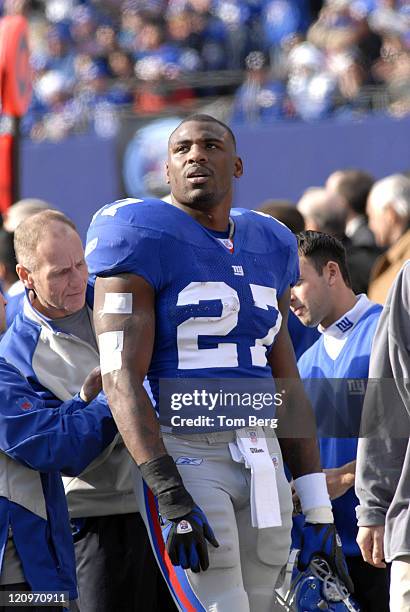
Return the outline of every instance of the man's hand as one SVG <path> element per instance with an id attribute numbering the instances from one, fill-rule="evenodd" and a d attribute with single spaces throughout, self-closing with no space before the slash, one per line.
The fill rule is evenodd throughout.
<path id="1" fill-rule="evenodd" d="M 355 461 L 354 461 L 338 468 L 324 469 L 322 470 L 326 475 L 326 483 L 330 499 L 332 500 L 336 499 L 344 494 L 354 485 L 355 475 Z"/>
<path id="2" fill-rule="evenodd" d="M 209 560 L 206 539 L 215 547 L 219 546 L 205 515 L 198 506 L 194 506 L 190 513 L 178 519 L 172 519 L 173 524 L 169 533 L 166 544 L 167 549 L 171 562 L 176 566 L 180 565 L 184 569 L 190 569 L 197 574 L 201 570 L 205 571 L 209 566 Z"/>
<path id="3" fill-rule="evenodd" d="M 102 380 L 100 368 L 99 366 L 92 370 L 85 380 L 82 387 L 80 391 L 80 397 L 83 401 L 87 402 L 91 402 L 100 392 L 102 388 Z"/>
<path id="4" fill-rule="evenodd" d="M 357 542 L 361 551 L 363 560 L 377 568 L 385 568 L 386 564 L 383 562 L 384 556 L 384 533 L 385 529 L 384 525 L 376 525 L 378 526 L 360 527 L 359 529 L 357 538 Z"/>
<path id="5" fill-rule="evenodd" d="M 327 562 L 334 573 L 344 584 L 351 594 L 354 589 L 352 581 L 349 575 L 342 549 L 340 538 L 333 524 L 319 524 L 305 523 L 302 534 L 301 549 L 298 558 L 298 570 L 305 571 L 308 567 L 311 560 L 316 557 L 321 557 Z"/>

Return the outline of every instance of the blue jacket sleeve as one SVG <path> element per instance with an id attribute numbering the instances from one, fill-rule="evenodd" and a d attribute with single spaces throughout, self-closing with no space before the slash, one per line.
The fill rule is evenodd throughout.
<path id="1" fill-rule="evenodd" d="M 117 430 L 105 397 L 102 393 L 88 405 L 77 396 L 71 400 L 64 402 L 57 408 L 48 408 L 46 402 L 34 391 L 21 373 L 13 366 L 0 359 L 0 450 L 15 460 L 35 470 L 42 472 L 61 471 L 68 475 L 77 475 L 109 445 L 115 437 Z"/>

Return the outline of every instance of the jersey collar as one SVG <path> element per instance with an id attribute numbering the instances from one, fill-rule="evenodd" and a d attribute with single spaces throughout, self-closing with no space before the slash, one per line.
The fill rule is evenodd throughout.
<path id="1" fill-rule="evenodd" d="M 374 302 L 370 301 L 364 293 L 357 296 L 357 300 L 355 306 L 347 312 L 330 326 L 324 329 L 320 324 L 318 327 L 319 332 L 326 336 L 338 339 L 344 339 L 348 337 L 358 322 L 360 320 L 367 310 L 374 306 Z"/>

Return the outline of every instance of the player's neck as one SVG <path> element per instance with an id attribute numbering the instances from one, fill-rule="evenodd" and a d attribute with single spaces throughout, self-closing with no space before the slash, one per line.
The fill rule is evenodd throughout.
<path id="1" fill-rule="evenodd" d="M 215 208 L 205 211 L 186 205 L 180 203 L 173 199 L 172 204 L 189 215 L 196 221 L 205 227 L 212 230 L 219 231 L 225 231 L 229 226 L 229 221 L 230 205 L 220 204 Z"/>
<path id="2" fill-rule="evenodd" d="M 321 326 L 325 329 L 337 321 L 341 318 L 355 306 L 357 302 L 357 297 L 352 290 L 348 289 L 346 291 L 342 291 L 333 302 L 333 307 L 328 314 L 325 319 L 321 322 Z"/>

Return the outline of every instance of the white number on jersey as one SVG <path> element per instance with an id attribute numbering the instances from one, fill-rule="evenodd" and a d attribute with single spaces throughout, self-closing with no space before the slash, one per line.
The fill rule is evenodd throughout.
<path id="1" fill-rule="evenodd" d="M 236 291 L 224 282 L 192 282 L 179 293 L 178 297 L 177 306 L 193 305 L 205 300 L 220 300 L 222 304 L 222 313 L 220 317 L 192 317 L 180 324 L 177 329 L 177 338 L 179 369 L 192 369 L 218 367 L 238 367 L 238 362 L 236 343 L 220 343 L 216 348 L 208 349 L 198 349 L 198 337 L 205 335 L 225 336 L 234 329 L 238 322 L 238 314 L 240 307 L 239 297 Z"/>
<path id="2" fill-rule="evenodd" d="M 222 313 L 220 317 L 202 315 L 198 317 L 191 317 L 179 325 L 177 329 L 178 369 L 196 369 L 220 367 L 238 367 L 238 353 L 236 343 L 219 343 L 216 348 L 206 349 L 200 349 L 198 345 L 198 337 L 203 336 L 223 336 L 228 334 L 238 325 L 238 315 L 240 308 L 240 303 L 237 291 L 224 282 L 192 282 L 179 293 L 178 297 L 177 306 L 197 305 L 200 301 L 215 300 L 220 300 L 222 304 Z M 277 295 L 276 289 L 264 286 L 251 284 L 250 287 L 256 308 L 267 310 L 270 305 L 278 311 L 278 316 L 275 324 L 262 339 L 255 339 L 255 345 L 250 347 L 252 365 L 265 367 L 267 362 L 266 357 L 266 347 L 271 345 L 280 327 L 282 318 L 278 308 Z"/>
<path id="3" fill-rule="evenodd" d="M 103 209 L 101 213 L 101 216 L 115 216 L 115 213 L 116 215 L 118 209 L 128 205 L 135 204 L 143 201 L 141 199 L 125 198 L 127 199 L 120 200 L 108 207 Z"/>
<path id="4" fill-rule="evenodd" d="M 268 310 L 268 306 L 274 307 L 278 312 L 277 320 L 274 326 L 270 328 L 266 336 L 260 339 L 256 339 L 254 347 L 250 347 L 252 359 L 252 365 L 264 367 L 266 364 L 266 347 L 271 345 L 280 327 L 282 319 L 282 316 L 278 308 L 277 295 L 276 289 L 264 286 L 250 284 L 250 286 L 256 307 L 261 309 Z"/>

